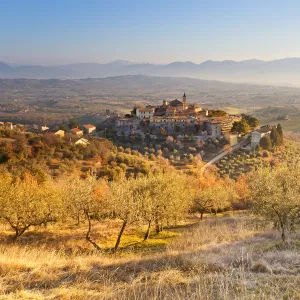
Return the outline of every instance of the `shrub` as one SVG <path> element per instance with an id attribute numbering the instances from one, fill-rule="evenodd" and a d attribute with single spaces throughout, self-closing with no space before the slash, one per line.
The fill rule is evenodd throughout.
<path id="1" fill-rule="evenodd" d="M 251 271 L 257 273 L 272 273 L 272 269 L 270 267 L 265 261 L 261 260 L 258 261 L 251 267 Z"/>
<path id="2" fill-rule="evenodd" d="M 265 158 L 270 156 L 269 152 L 267 151 L 263 151 L 262 156 L 265 157 Z"/>

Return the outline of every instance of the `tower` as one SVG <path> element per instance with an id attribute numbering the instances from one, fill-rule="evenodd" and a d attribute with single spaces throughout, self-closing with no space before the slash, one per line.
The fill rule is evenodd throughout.
<path id="1" fill-rule="evenodd" d="M 184 92 L 183 99 L 183 107 L 185 110 L 187 106 L 186 103 L 186 96 Z"/>

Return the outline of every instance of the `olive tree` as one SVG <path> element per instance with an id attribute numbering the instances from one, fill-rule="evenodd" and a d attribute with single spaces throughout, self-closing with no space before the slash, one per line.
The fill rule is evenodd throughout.
<path id="1" fill-rule="evenodd" d="M 142 197 L 141 206 L 141 216 L 147 223 L 147 229 L 144 238 L 145 241 L 149 237 L 152 224 L 155 223 L 155 229 L 157 234 L 162 230 L 162 226 L 164 221 L 174 220 L 175 222 L 181 218 L 183 214 L 187 209 L 185 193 L 186 189 L 185 180 L 185 175 L 180 176 L 172 172 L 168 173 L 160 173 L 151 175 L 143 178 L 142 184 L 140 185 Z"/>
<path id="2" fill-rule="evenodd" d="M 300 224 L 300 166 L 298 162 L 294 164 L 282 164 L 272 168 L 268 167 L 258 169 L 252 176 L 250 179 L 250 188 L 251 192 L 250 196 L 252 206 L 254 213 L 260 215 L 269 220 L 273 221 L 275 226 L 279 228 L 281 232 L 281 237 L 284 242 L 286 241 L 287 232 L 293 230 L 296 226 Z"/>
<path id="3" fill-rule="evenodd" d="M 10 225 L 11 228 L 15 231 L 14 240 L 15 241 L 31 227 L 44 225 L 51 222 L 56 222 L 60 217 L 62 209 L 62 200 L 60 190 L 56 188 L 56 183 L 49 181 L 40 184 L 33 178 L 27 175 L 24 180 L 13 180 L 13 178 L 7 175 L 2 175 L 0 179 L 0 218 Z"/>
<path id="4" fill-rule="evenodd" d="M 200 220 L 204 219 L 203 218 L 203 214 L 208 212 L 212 212 L 216 213 L 230 207 L 233 202 L 238 196 L 236 192 L 234 182 L 229 179 L 218 179 L 212 175 L 207 178 L 200 178 L 200 180 L 195 180 L 193 183 L 193 192 L 191 193 L 192 197 L 192 204 L 191 211 L 200 214 Z"/>
<path id="5" fill-rule="evenodd" d="M 92 220 L 99 220 L 110 215 L 110 204 L 108 200 L 109 194 L 109 188 L 107 182 L 103 180 L 99 180 L 94 176 L 90 175 L 86 178 L 82 179 L 78 176 L 70 177 L 65 183 L 64 195 L 65 201 L 65 205 L 67 214 L 73 218 L 77 219 L 78 223 L 81 215 L 84 216 L 88 223 L 88 226 L 86 234 L 86 240 L 92 244 L 97 250 L 101 250 L 99 246 L 91 237 L 92 224 Z"/>
<path id="6" fill-rule="evenodd" d="M 135 222 L 139 220 L 141 215 L 141 202 L 143 198 L 141 180 L 132 178 L 127 179 L 125 178 L 118 179 L 120 180 L 110 182 L 110 186 L 112 195 L 111 198 L 112 213 L 115 218 L 122 220 L 122 224 L 115 244 L 114 251 L 115 252 L 117 251 L 123 234 L 125 229 L 128 224 Z"/>
<path id="7" fill-rule="evenodd" d="M 152 225 L 154 219 L 157 214 L 159 208 L 160 202 L 160 191 L 158 187 L 158 181 L 156 176 L 155 175 L 151 175 L 151 176 L 138 179 L 139 181 L 140 179 L 140 191 L 142 195 L 142 199 L 140 207 L 140 214 L 142 219 L 147 222 L 147 228 L 146 232 L 144 236 L 144 241 L 147 240 L 150 234 L 151 225 Z"/>
<path id="8" fill-rule="evenodd" d="M 156 231 L 157 233 L 162 230 L 165 222 L 168 224 L 171 222 L 176 225 L 178 221 L 182 219 L 188 211 L 190 206 L 190 183 L 187 177 L 183 174 L 177 174 L 172 172 L 170 173 L 163 173 L 161 176 L 161 204 L 159 212 L 159 218 L 156 222 Z"/>
<path id="9" fill-rule="evenodd" d="M 214 192 L 211 188 L 201 189 L 196 188 L 193 192 L 192 196 L 193 202 L 191 210 L 192 212 L 201 214 L 200 215 L 200 220 L 204 219 L 203 218 L 203 214 L 210 211 L 213 208 L 214 204 Z"/>

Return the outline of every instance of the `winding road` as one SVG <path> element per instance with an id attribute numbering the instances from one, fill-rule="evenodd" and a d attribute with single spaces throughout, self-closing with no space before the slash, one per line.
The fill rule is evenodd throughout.
<path id="1" fill-rule="evenodd" d="M 202 175 L 206 168 L 214 164 L 230 153 L 238 150 L 246 144 L 247 140 L 250 135 L 250 133 L 247 133 L 237 144 L 223 151 L 205 164 L 200 170 L 200 175 L 201 173 Z"/>

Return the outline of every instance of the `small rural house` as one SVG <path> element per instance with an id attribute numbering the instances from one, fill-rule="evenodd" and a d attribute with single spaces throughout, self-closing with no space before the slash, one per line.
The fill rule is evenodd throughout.
<path id="1" fill-rule="evenodd" d="M 44 132 L 49 130 L 49 127 L 45 126 L 41 126 L 41 132 Z"/>
<path id="2" fill-rule="evenodd" d="M 5 124 L 5 129 L 13 130 L 14 128 L 14 126 L 12 122 L 5 122 L 4 126 Z"/>
<path id="3" fill-rule="evenodd" d="M 90 134 L 92 133 L 96 130 L 96 126 L 95 126 L 91 124 L 87 124 L 83 125 L 84 130 L 86 134 Z"/>
<path id="4" fill-rule="evenodd" d="M 63 130 L 59 130 L 55 132 L 54 131 L 54 135 L 61 137 L 64 137 L 65 133 L 65 131 Z"/>
<path id="5" fill-rule="evenodd" d="M 273 126 L 267 125 L 266 126 L 262 126 L 262 127 L 258 129 L 253 131 L 251 134 L 251 146 L 252 148 L 256 148 L 259 144 L 262 137 L 271 133 L 272 127 Z"/>
<path id="6" fill-rule="evenodd" d="M 81 129 L 77 128 L 74 128 L 70 130 L 72 133 L 78 136 L 82 136 L 83 135 L 83 131 Z"/>
<path id="7" fill-rule="evenodd" d="M 234 145 L 238 144 L 238 134 L 236 133 L 226 133 L 224 136 L 225 140 L 227 141 L 230 146 L 234 146 Z"/>
<path id="8" fill-rule="evenodd" d="M 75 142 L 75 145 L 88 146 L 90 144 L 88 140 L 84 138 L 81 138 Z"/>

